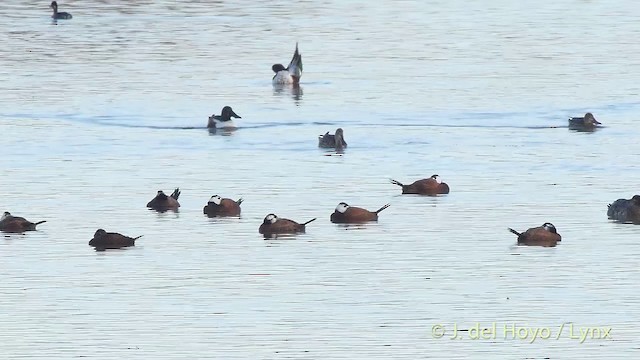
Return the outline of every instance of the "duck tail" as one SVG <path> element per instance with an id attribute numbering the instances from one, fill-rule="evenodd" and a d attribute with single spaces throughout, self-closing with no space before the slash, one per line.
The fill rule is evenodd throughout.
<path id="1" fill-rule="evenodd" d="M 243 198 L 239 198 L 236 202 L 239 206 L 244 200 Z"/>
<path id="2" fill-rule="evenodd" d="M 390 206 L 390 204 L 385 204 L 385 205 L 381 207 L 381 208 L 374 212 L 377 214 L 384 210 Z"/>
<path id="3" fill-rule="evenodd" d="M 46 222 L 46 220 L 42 221 L 41 221 L 34 223 L 34 225 L 38 225 Z"/>
<path id="4" fill-rule="evenodd" d="M 141 235 L 139 236 L 138 236 L 132 239 L 134 240 L 134 241 L 144 236 L 145 235 Z"/>
<path id="5" fill-rule="evenodd" d="M 398 181 L 394 180 L 395 179 L 390 179 L 390 182 L 393 184 L 403 187 L 404 185 Z"/>
<path id="6" fill-rule="evenodd" d="M 514 234 L 518 236 L 519 236 L 522 234 L 518 232 L 511 228 L 508 228 L 509 231 Z"/>
<path id="7" fill-rule="evenodd" d="M 171 197 L 175 199 L 176 200 L 178 200 L 179 197 L 181 193 L 182 192 L 178 189 L 180 188 L 176 188 L 171 195 Z"/>
<path id="8" fill-rule="evenodd" d="M 302 59 L 298 49 L 298 44 L 296 41 L 296 47 L 292 59 L 287 68 L 287 69 L 293 78 L 294 77 L 296 81 L 299 81 L 303 71 L 303 68 Z"/>
<path id="9" fill-rule="evenodd" d="M 316 220 L 318 218 L 314 218 L 302 224 L 304 226 L 305 226 L 310 223 Z"/>

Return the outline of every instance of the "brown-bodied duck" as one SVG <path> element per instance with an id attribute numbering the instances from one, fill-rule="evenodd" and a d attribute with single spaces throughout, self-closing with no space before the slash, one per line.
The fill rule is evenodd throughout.
<path id="1" fill-rule="evenodd" d="M 241 212 L 241 208 L 240 206 L 243 201 L 242 197 L 236 201 L 228 198 L 222 198 L 218 195 L 213 195 L 209 200 L 207 204 L 203 209 L 203 213 L 210 217 L 221 216 L 239 216 Z"/>
<path id="2" fill-rule="evenodd" d="M 406 185 L 403 184 L 398 181 L 391 179 L 391 183 L 400 186 L 402 189 L 402 194 L 410 194 L 429 195 L 448 194 L 450 190 L 448 185 L 442 181 L 438 175 L 432 175 L 430 178 L 417 180 L 410 184 Z"/>
<path id="3" fill-rule="evenodd" d="M 288 234 L 304 233 L 306 230 L 306 225 L 316 220 L 316 217 L 306 222 L 301 224 L 289 219 L 280 218 L 274 214 L 268 214 L 264 219 L 262 223 L 259 228 L 259 233 L 265 235 Z"/>
<path id="4" fill-rule="evenodd" d="M 28 231 L 35 231 L 37 225 L 41 224 L 47 221 L 31 222 L 22 217 L 13 216 L 9 212 L 5 212 L 0 219 L 0 231 L 11 233 L 20 233 Z"/>
<path id="5" fill-rule="evenodd" d="M 387 204 L 375 211 L 370 211 L 366 209 L 358 207 L 350 206 L 344 202 L 340 202 L 337 206 L 332 214 L 331 213 L 330 219 L 332 223 L 361 223 L 373 221 L 377 221 L 379 213 L 390 206 L 390 204 Z"/>
<path id="6" fill-rule="evenodd" d="M 161 190 L 158 191 L 156 196 L 149 202 L 147 203 L 147 207 L 155 210 L 163 212 L 169 210 L 177 210 L 180 206 L 178 199 L 181 192 L 177 187 L 169 197 Z"/>
<path id="7" fill-rule="evenodd" d="M 557 245 L 557 243 L 561 241 L 561 237 L 553 224 L 547 222 L 538 227 L 530 228 L 524 232 L 521 233 L 513 229 L 508 228 L 509 231 L 518 236 L 518 244 L 534 246 L 553 247 Z"/>

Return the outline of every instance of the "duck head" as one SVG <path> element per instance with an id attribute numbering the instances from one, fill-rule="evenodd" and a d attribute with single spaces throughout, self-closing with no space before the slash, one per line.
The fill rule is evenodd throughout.
<path id="1" fill-rule="evenodd" d="M 209 203 L 212 203 L 216 205 L 220 205 L 222 201 L 222 198 L 218 195 L 214 195 L 209 199 Z"/>
<path id="2" fill-rule="evenodd" d="M 346 212 L 349 207 L 348 203 L 342 202 L 338 204 L 335 210 L 337 212 L 343 214 Z"/>
<path id="3" fill-rule="evenodd" d="M 546 222 L 548 223 L 544 223 L 542 226 L 544 229 L 550 232 L 557 234 L 557 231 L 554 225 L 550 223 Z"/>
<path id="4" fill-rule="evenodd" d="M 592 113 L 589 112 L 585 114 L 584 119 L 585 125 L 594 126 L 602 124 L 596 120 Z"/>
<path id="5" fill-rule="evenodd" d="M 286 68 L 281 64 L 274 64 L 272 67 L 272 69 L 276 74 L 281 71 L 286 70 Z"/>
<path id="6" fill-rule="evenodd" d="M 263 223 L 268 225 L 273 224 L 277 222 L 278 218 L 275 214 L 268 214 L 264 219 Z"/>

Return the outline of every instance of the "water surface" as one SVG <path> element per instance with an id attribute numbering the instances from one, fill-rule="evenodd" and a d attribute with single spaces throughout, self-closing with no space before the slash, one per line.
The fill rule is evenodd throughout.
<path id="1" fill-rule="evenodd" d="M 4 358 L 253 359 L 574 359 L 631 358 L 638 355 L 638 227 L 607 221 L 606 204 L 634 195 L 640 178 L 638 117 L 639 13 L 635 2 L 547 1 L 528 4 L 506 1 L 400 1 L 376 4 L 363 1 L 273 1 L 263 5 L 248 1 L 60 1 L 60 10 L 72 13 L 75 18 L 52 25 L 47 1 L 5 1 L 5 20 L 0 25 L 0 125 L 2 209 L 32 220 L 48 220 L 34 233 L 4 236 L 0 242 L 0 350 Z M 566 329 L 557 340 L 504 339 L 503 327 L 513 324 L 557 331 L 565 323 L 585 327 L 611 327 L 612 340 L 572 339 Z M 265 241 L 256 231 L 264 216 L 270 212 L 302 222 L 318 216 L 303 236 Z M 340 201 L 374 210 L 390 202 L 377 224 L 349 228 L 330 224 L 329 215 Z M 523 230 L 549 221 L 555 224 L 564 239 L 557 248 L 517 247 L 507 227 Z M 271 87 L 271 64 L 289 61 L 297 40 L 305 68 L 300 91 Z M 433 198 L 401 195 L 389 178 L 407 182 L 438 173 L 452 188 L 450 195 Z M 142 237 L 135 248 L 97 253 L 86 245 L 97 228 Z M 201 209 L 213 194 L 245 199 L 241 219 L 207 219 Z M 207 117 L 229 104 L 241 117 L 239 130 L 226 137 L 205 130 Z M 170 193 L 177 186 L 182 190 L 180 212 L 157 214 L 143 207 L 160 188 Z M 342 126 L 349 146 L 342 157 L 316 148 L 318 135 Z M 499 333 L 487 340 L 448 340 L 454 324 L 467 331 L 478 322 L 485 328 L 496 322 Z M 591 112 L 606 126 L 592 134 L 568 131 L 565 118 Z M 439 323 L 448 330 L 446 338 L 434 339 L 430 331 Z"/>

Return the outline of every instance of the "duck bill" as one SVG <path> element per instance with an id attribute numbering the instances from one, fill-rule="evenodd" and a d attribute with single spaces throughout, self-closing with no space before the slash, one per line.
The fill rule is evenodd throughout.
<path id="1" fill-rule="evenodd" d="M 237 118 L 241 119 L 239 118 L 242 118 L 233 111 L 232 110 L 230 116 L 235 117 L 233 118 Z"/>
<path id="2" fill-rule="evenodd" d="M 597 125 L 601 125 L 601 122 L 598 121 L 594 119 L 594 124 Z"/>

